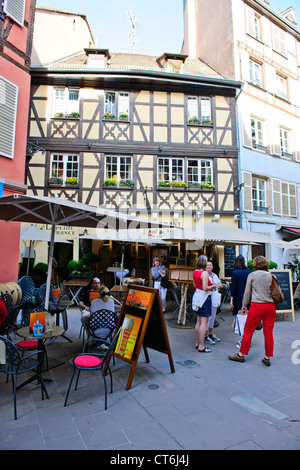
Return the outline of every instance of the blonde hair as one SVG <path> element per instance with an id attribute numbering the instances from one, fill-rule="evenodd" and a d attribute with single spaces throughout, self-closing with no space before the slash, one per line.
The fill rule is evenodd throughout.
<path id="1" fill-rule="evenodd" d="M 108 302 L 108 301 L 110 297 L 110 293 L 109 289 L 105 286 L 101 286 L 99 290 L 100 296 L 104 302 Z"/>
<path id="2" fill-rule="evenodd" d="M 254 268 L 257 270 L 267 270 L 269 263 L 269 261 L 263 256 L 258 256 L 254 259 L 253 264 Z"/>

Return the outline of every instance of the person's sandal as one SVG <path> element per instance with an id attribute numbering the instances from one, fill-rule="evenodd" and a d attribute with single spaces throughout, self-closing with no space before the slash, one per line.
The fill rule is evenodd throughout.
<path id="1" fill-rule="evenodd" d="M 271 365 L 270 361 L 271 360 L 264 357 L 262 360 L 262 361 L 266 366 L 270 366 Z"/>
<path id="2" fill-rule="evenodd" d="M 198 348 L 198 352 L 203 353 L 210 353 L 212 352 L 206 345 L 203 350 L 202 348 L 202 350 Z"/>

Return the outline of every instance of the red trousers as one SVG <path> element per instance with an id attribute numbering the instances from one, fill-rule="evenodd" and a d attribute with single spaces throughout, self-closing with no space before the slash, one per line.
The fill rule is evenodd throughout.
<path id="1" fill-rule="evenodd" d="M 276 309 L 274 303 L 259 303 L 251 302 L 247 317 L 243 335 L 242 340 L 240 351 L 243 354 L 247 355 L 249 351 L 253 334 L 256 328 L 259 324 L 262 319 L 263 326 L 263 331 L 265 343 L 265 355 L 272 358 L 273 354 L 274 343 L 273 334 L 274 323 L 276 318 Z"/>

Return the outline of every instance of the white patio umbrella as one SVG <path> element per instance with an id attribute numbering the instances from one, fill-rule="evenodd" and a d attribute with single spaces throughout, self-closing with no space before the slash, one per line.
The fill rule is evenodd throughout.
<path id="1" fill-rule="evenodd" d="M 36 227 L 32 224 L 30 226 L 21 228 L 20 235 L 20 240 L 25 240 L 30 241 L 28 254 L 27 267 L 27 275 L 29 271 L 30 262 L 30 258 L 32 242 L 37 241 L 43 241 L 50 242 L 51 240 L 51 234 L 41 229 Z M 69 241 L 59 237 L 55 235 L 54 243 L 71 243 Z"/>
<path id="2" fill-rule="evenodd" d="M 268 236 L 225 225 L 217 222 L 212 222 L 204 224 L 198 224 L 193 227 L 173 230 L 161 234 L 161 237 L 166 240 L 173 240 L 185 242 L 192 241 L 196 243 L 201 247 L 204 245 L 242 245 L 264 243 L 279 243 L 279 240 Z"/>
<path id="3" fill-rule="evenodd" d="M 156 237 L 148 233 L 145 234 L 138 230 L 128 229 L 121 230 L 97 230 L 96 233 L 85 235 L 78 236 L 81 239 L 108 240 L 116 241 L 116 242 L 122 245 L 122 254 L 120 276 L 121 283 L 122 283 L 124 262 L 124 248 L 125 244 L 134 243 L 138 242 L 148 244 L 148 245 L 153 244 L 169 245 L 172 243 L 165 240 Z"/>
<path id="4" fill-rule="evenodd" d="M 50 244 L 45 307 L 48 308 L 54 242 L 56 226 L 63 225 L 84 227 L 103 228 L 124 229 L 129 227 L 133 229 L 155 227 L 165 227 L 170 228 L 170 225 L 160 223 L 146 220 L 120 213 L 113 210 L 88 205 L 58 198 L 18 194 L 14 194 L 0 198 L 0 219 L 7 221 L 12 221 L 47 224 L 51 225 L 51 239 Z"/>
<path id="5" fill-rule="evenodd" d="M 300 249 L 300 238 L 289 242 L 285 242 L 283 241 L 280 243 L 278 245 L 279 248 L 290 249 Z"/>

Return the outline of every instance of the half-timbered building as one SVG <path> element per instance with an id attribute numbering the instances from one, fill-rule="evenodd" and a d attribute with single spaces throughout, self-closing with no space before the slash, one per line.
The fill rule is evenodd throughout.
<path id="1" fill-rule="evenodd" d="M 38 152 L 32 157 L 27 170 L 27 183 L 31 194 L 57 196 L 94 205 L 100 205 L 186 227 L 196 224 L 204 210 L 205 222 L 221 214 L 223 223 L 232 224 L 238 209 L 234 194 L 238 176 L 235 104 L 241 83 L 222 76 L 199 60 L 180 54 L 165 53 L 158 57 L 135 54 L 113 53 L 106 49 L 85 48 L 82 52 L 47 65 L 33 63 L 29 124 L 29 140 L 39 145 L 44 151 Z M 148 267 L 140 260 L 155 255 L 155 248 L 139 247 L 139 252 L 128 254 L 137 258 L 137 274 L 148 278 Z M 115 260 L 116 253 L 102 246 L 101 260 L 103 269 Z M 176 245 L 166 253 L 166 262 L 173 262 L 178 255 Z M 74 229 L 75 236 L 65 236 L 74 239 L 74 259 L 78 248 L 78 230 Z"/>

